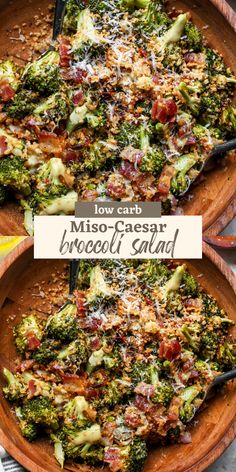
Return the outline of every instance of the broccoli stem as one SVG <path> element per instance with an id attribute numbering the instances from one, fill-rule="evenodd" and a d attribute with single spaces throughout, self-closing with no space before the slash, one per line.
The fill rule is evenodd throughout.
<path id="1" fill-rule="evenodd" d="M 194 115 L 194 116 L 198 116 L 199 112 L 199 108 L 198 105 L 194 99 L 190 96 L 189 91 L 189 87 L 183 82 L 181 82 L 178 88 L 178 89 L 185 101 L 187 105 L 190 109 Z"/>
<path id="2" fill-rule="evenodd" d="M 185 26 L 188 20 L 188 16 L 185 12 L 185 14 L 180 14 L 176 19 L 172 26 L 165 34 L 162 38 L 162 43 L 164 47 L 168 46 L 169 44 L 176 43 L 179 41 L 184 31 Z"/>
<path id="3" fill-rule="evenodd" d="M 163 287 L 164 294 L 167 296 L 172 292 L 176 291 L 179 289 L 183 276 L 185 272 L 185 265 L 183 265 L 177 267 L 172 276 Z"/>

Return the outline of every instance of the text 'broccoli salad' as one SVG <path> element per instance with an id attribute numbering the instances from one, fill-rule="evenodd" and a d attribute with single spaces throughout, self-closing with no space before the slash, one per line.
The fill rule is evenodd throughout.
<path id="1" fill-rule="evenodd" d="M 210 384 L 216 376 L 234 367 L 236 363 L 236 344 L 228 333 L 233 323 L 219 307 L 214 299 L 205 293 L 185 267 L 171 261 L 167 263 L 152 260 L 125 262 L 104 260 L 100 261 L 81 261 L 78 276 L 78 287 L 74 293 L 74 300 L 44 320 L 29 312 L 14 329 L 15 344 L 21 357 L 14 373 L 5 368 L 3 372 L 6 382 L 3 393 L 15 406 L 16 415 L 23 435 L 30 441 L 46 434 L 54 447 L 54 455 L 62 468 L 65 460 L 96 466 L 107 465 L 112 472 L 141 472 L 147 453 L 147 446 L 153 443 L 191 442 L 191 434 L 186 428 L 203 402 Z"/>
<path id="2" fill-rule="evenodd" d="M 66 11 L 63 34 L 59 36 L 55 51 L 51 51 L 22 70 L 8 60 L 0 64 L 0 89 L 1 111 L 0 146 L 0 200 L 2 204 L 12 192 L 26 211 L 25 225 L 30 231 L 30 220 L 33 214 L 72 214 L 77 200 L 91 201 L 110 200 L 141 201 L 161 201 L 164 213 L 175 212 L 178 200 L 201 170 L 202 164 L 214 146 L 234 136 L 236 131 L 236 107 L 231 103 L 236 80 L 219 54 L 206 45 L 200 32 L 191 21 L 189 12 L 179 14 L 173 9 L 169 17 L 164 8 L 164 1 L 138 0 L 69 0 Z"/>

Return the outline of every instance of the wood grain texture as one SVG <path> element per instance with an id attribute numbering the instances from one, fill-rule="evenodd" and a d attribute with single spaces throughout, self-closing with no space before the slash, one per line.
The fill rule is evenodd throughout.
<path id="1" fill-rule="evenodd" d="M 235 10 L 231 7 L 227 1 L 221 0 L 210 0 L 223 15 L 232 26 L 232 27 L 236 33 L 236 15 Z"/>
<path id="2" fill-rule="evenodd" d="M 213 398 L 206 409 L 199 415 L 192 431 L 192 444 L 163 447 L 157 446 L 151 450 L 144 468 L 142 472 L 201 472 L 217 458 L 231 442 L 236 434 L 236 414 L 235 410 L 236 394 L 236 382 L 232 382 Z M 34 309 L 40 315 L 40 306 L 45 313 L 46 307 L 42 303 L 42 298 L 34 297 L 35 283 L 41 284 L 44 279 L 44 292 L 49 288 L 53 288 L 57 283 L 50 274 L 63 271 L 64 261 L 53 261 L 33 260 L 32 239 L 26 238 L 6 259 L 0 269 L 0 298 L 1 302 L 0 315 L 1 329 L 0 364 L 13 369 L 16 353 L 12 338 L 11 328 L 21 319 L 22 314 Z M 12 456 L 27 469 L 33 472 L 57 472 L 61 470 L 54 459 L 51 446 L 45 440 L 39 440 L 31 445 L 22 437 L 8 402 L 0 395 L 0 442 Z M 231 318 L 236 321 L 235 307 L 236 303 L 236 294 L 235 277 L 229 268 L 219 256 L 208 246 L 204 243 L 204 256 L 202 260 L 194 260 L 186 261 L 189 270 L 199 281 L 203 287 L 216 298 L 220 306 L 225 308 Z M 97 469 L 72 464 L 66 466 L 64 470 L 68 470 L 76 472 L 97 472 Z M 9 271 L 11 271 L 11 285 L 8 285 L 9 277 Z M 14 313 L 14 320 L 8 318 Z M 0 383 L 2 386 L 3 380 L 0 374 Z M 236 328 L 232 331 L 236 336 Z"/>
<path id="3" fill-rule="evenodd" d="M 219 165 L 205 176 L 205 180 L 192 188 L 183 204 L 184 213 L 188 215 L 203 215 L 203 229 L 205 230 L 213 225 L 217 221 L 225 226 L 233 216 L 233 210 L 236 214 L 236 208 L 231 205 L 230 210 L 226 210 L 236 196 L 236 165 L 234 156 L 225 160 L 223 164 Z M 191 12 L 194 22 L 201 28 L 208 26 L 203 32 L 210 45 L 222 53 L 227 63 L 236 74 L 235 39 L 234 29 L 235 25 L 235 14 L 227 3 L 223 0 L 170 0 L 168 3 L 169 7 Z M 5 0 L 0 0 L 1 15 L 0 20 L 0 57 L 8 57 L 9 53 L 13 52 L 14 56 L 19 55 L 18 62 L 23 63 L 27 57 L 27 51 L 31 49 L 30 43 L 24 43 L 24 51 L 20 42 L 9 39 L 12 35 L 11 29 L 13 25 L 25 23 L 27 32 L 35 30 L 34 14 L 41 16 L 45 11 L 45 17 L 51 0 L 13 0 L 9 2 Z M 0 210 L 0 235 L 12 235 L 26 234 L 23 225 L 23 213 L 16 204 L 10 203 Z M 219 10 L 224 10 L 225 18 Z M 214 5 L 218 4 L 219 11 Z"/>

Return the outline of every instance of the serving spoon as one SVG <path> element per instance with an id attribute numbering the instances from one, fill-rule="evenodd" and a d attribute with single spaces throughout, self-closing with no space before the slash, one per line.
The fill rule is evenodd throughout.
<path id="1" fill-rule="evenodd" d="M 189 182 L 186 189 L 181 193 L 177 196 L 182 196 L 186 194 L 188 191 L 190 187 L 199 176 L 211 158 L 214 158 L 223 156 L 228 151 L 236 149 L 236 138 L 233 139 L 222 144 L 217 144 L 209 154 L 204 162 L 203 162 L 201 167 L 197 175 L 191 180 Z"/>
<path id="2" fill-rule="evenodd" d="M 236 368 L 218 376 L 212 381 L 204 395 L 204 396 L 199 406 L 197 407 L 192 416 L 188 421 L 189 422 L 194 418 L 197 412 L 200 408 L 208 395 L 211 389 L 218 386 L 225 382 L 236 378 Z"/>
<path id="3" fill-rule="evenodd" d="M 73 295 L 75 288 L 76 290 L 77 282 L 77 275 L 80 261 L 75 259 L 71 259 L 69 265 L 69 289 L 67 297 L 67 301 L 62 305 L 58 311 L 62 311 L 67 305 L 72 303 Z"/>

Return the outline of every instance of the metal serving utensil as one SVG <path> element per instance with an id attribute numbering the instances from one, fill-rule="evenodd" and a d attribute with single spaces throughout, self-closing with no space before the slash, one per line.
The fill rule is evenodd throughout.
<path id="1" fill-rule="evenodd" d="M 75 259 L 71 259 L 69 265 L 69 289 L 68 293 L 67 300 L 60 308 L 59 311 L 60 311 L 66 307 L 67 305 L 72 303 L 73 294 L 75 289 L 76 289 L 77 283 L 77 275 L 80 261 Z"/>
<path id="2" fill-rule="evenodd" d="M 202 405 L 212 388 L 216 387 L 227 381 L 231 380 L 235 378 L 236 378 L 236 368 L 227 372 L 216 377 L 213 381 L 209 386 L 202 400 L 200 405 L 198 407 L 194 412 L 194 413 L 190 419 L 187 421 L 190 422 L 195 417 L 196 413 Z"/>
<path id="3" fill-rule="evenodd" d="M 180 194 L 177 196 L 182 196 L 186 194 L 194 182 L 199 176 L 208 162 L 211 158 L 221 157 L 222 156 L 228 151 L 236 149 L 236 138 L 233 139 L 222 144 L 216 145 L 213 149 L 209 154 L 206 159 L 202 164 L 201 168 L 195 178 L 191 180 L 189 180 L 189 183 L 186 189 Z"/>

